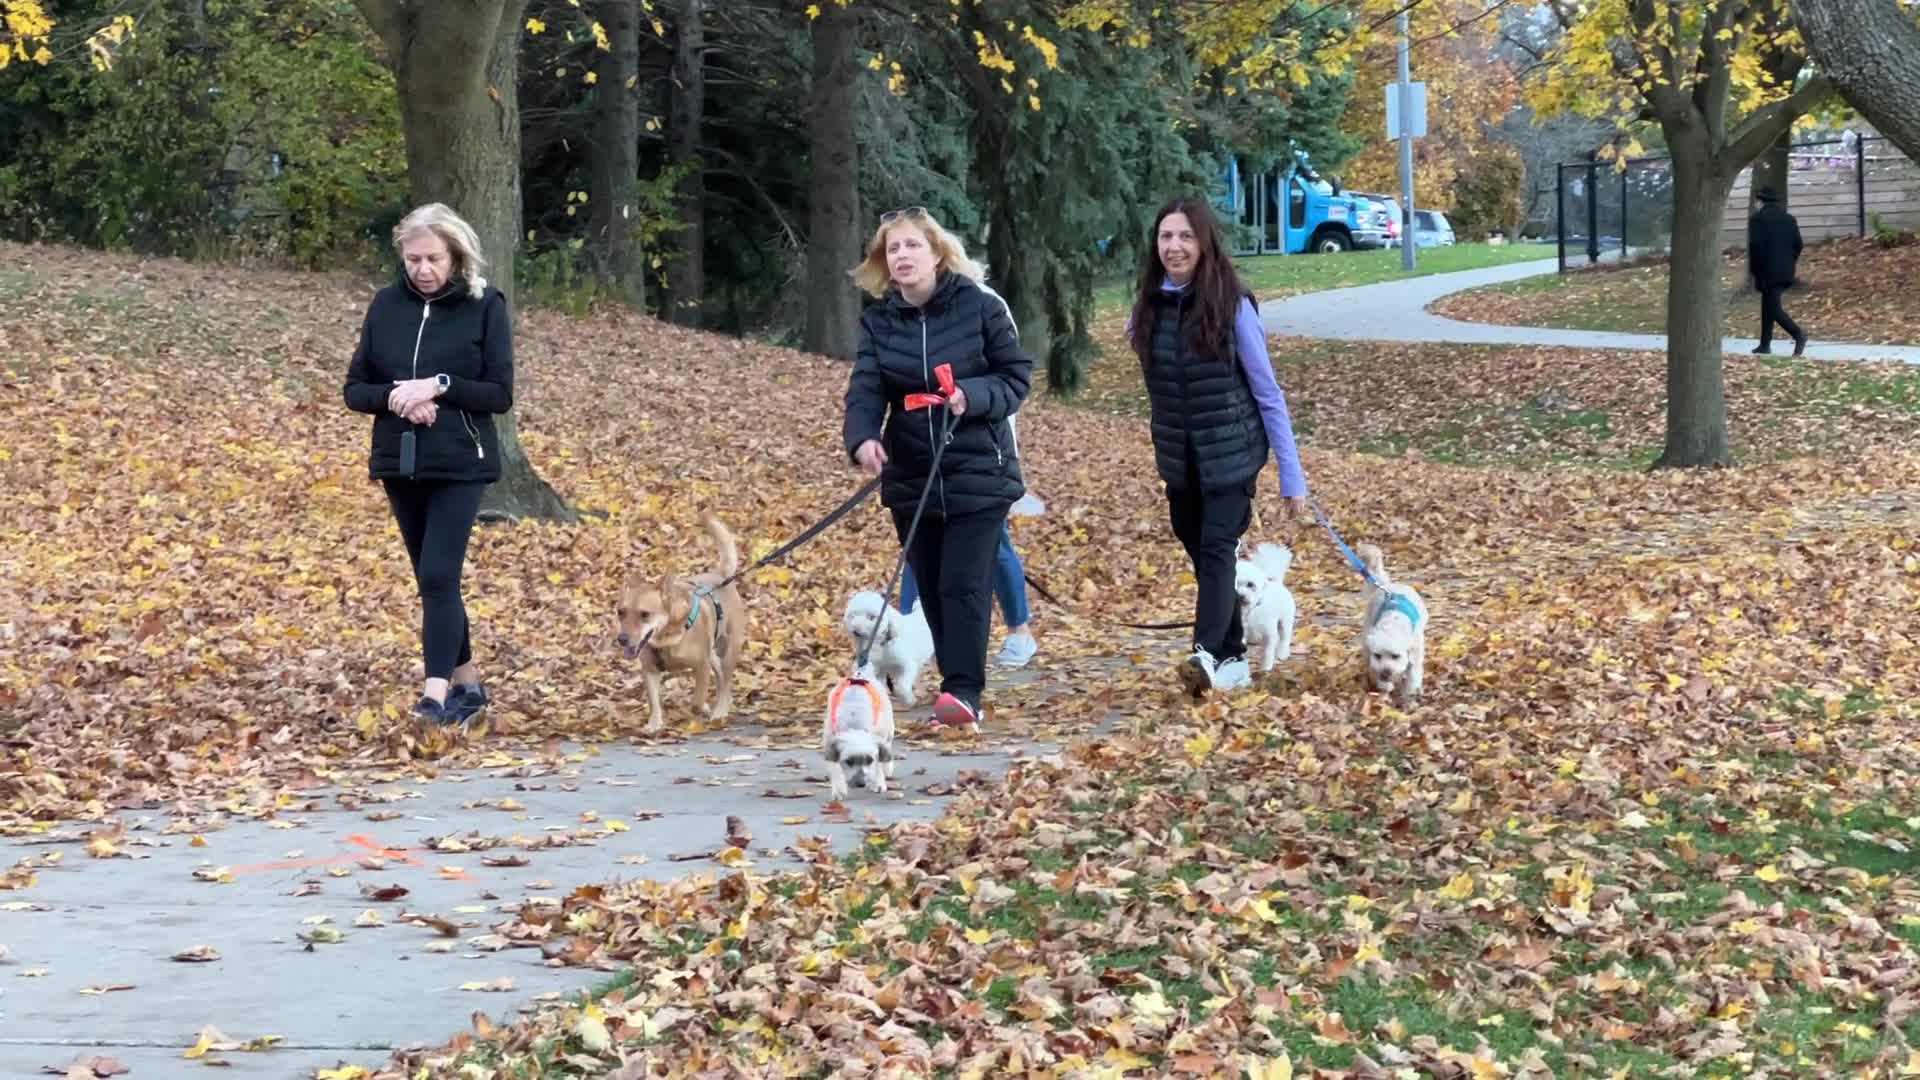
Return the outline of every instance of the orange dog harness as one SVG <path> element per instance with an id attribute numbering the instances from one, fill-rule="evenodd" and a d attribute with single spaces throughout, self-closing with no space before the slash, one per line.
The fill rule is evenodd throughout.
<path id="1" fill-rule="evenodd" d="M 865 691 L 870 701 L 875 718 L 885 713 L 887 703 L 882 690 L 874 682 L 857 678 L 848 678 L 840 681 L 830 694 L 829 701 L 830 733 L 837 734 L 839 721 L 840 704 L 845 694 L 851 689 L 857 687 Z"/>

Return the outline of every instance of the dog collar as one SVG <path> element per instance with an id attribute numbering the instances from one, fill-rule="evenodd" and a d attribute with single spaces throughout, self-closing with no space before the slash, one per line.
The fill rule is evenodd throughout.
<path id="1" fill-rule="evenodd" d="M 1375 626 L 1389 611 L 1397 611 L 1403 614 L 1414 628 L 1418 628 L 1422 620 L 1421 611 L 1406 594 L 1395 592 L 1388 592 L 1384 602 L 1376 613 L 1373 620 Z"/>

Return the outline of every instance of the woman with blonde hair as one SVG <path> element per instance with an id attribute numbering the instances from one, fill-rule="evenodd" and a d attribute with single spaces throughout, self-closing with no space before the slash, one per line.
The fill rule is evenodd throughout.
<path id="1" fill-rule="evenodd" d="M 980 284 L 982 270 L 966 256 L 963 246 L 921 206 L 883 214 L 863 262 L 850 272 L 856 283 L 876 300 L 862 312 L 858 353 L 846 394 L 843 434 L 847 453 L 866 473 L 883 477 L 882 495 L 904 544 L 923 490 L 929 491 L 925 510 L 905 555 L 918 584 L 943 679 L 933 716 L 935 724 L 977 729 L 984 686 L 995 554 L 1009 507 L 1025 493 L 1009 421 L 1029 393 L 1032 363 L 1022 350 L 1007 305 Z M 908 396 L 942 393 L 935 369 L 949 365 L 956 390 L 941 406 L 910 409 Z M 952 429 L 936 475 L 932 468 L 936 445 L 948 423 Z M 951 419 L 934 415 L 939 407 L 949 411 Z"/>
<path id="2" fill-rule="evenodd" d="M 373 415 L 369 475 L 382 483 L 411 562 L 422 607 L 421 637 L 426 681 L 414 715 L 433 724 L 464 723 L 489 702 L 472 661 L 471 630 L 461 594 L 462 567 L 484 487 L 501 476 L 499 444 L 493 417 L 512 407 L 513 364 L 510 317 L 505 296 L 480 274 L 485 264 L 474 229 L 444 204 L 434 203 L 415 208 L 394 228 L 392 241 L 404 267 L 401 280 L 380 290 L 370 303 L 343 388 L 347 408 Z"/>

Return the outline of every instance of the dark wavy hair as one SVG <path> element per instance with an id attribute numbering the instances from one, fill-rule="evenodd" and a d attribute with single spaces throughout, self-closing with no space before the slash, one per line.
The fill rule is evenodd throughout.
<path id="1" fill-rule="evenodd" d="M 1193 294 L 1194 316 L 1190 321 L 1189 344 L 1195 351 L 1223 357 L 1228 355 L 1240 301 L 1251 295 L 1239 278 L 1224 248 L 1219 222 L 1206 199 L 1182 195 L 1167 202 L 1157 214 L 1147 240 L 1132 313 L 1131 344 L 1143 368 L 1150 367 L 1156 305 L 1152 301 L 1168 275 L 1158 252 L 1157 238 L 1162 222 L 1173 213 L 1184 214 L 1196 235 L 1200 252 L 1189 288 Z"/>

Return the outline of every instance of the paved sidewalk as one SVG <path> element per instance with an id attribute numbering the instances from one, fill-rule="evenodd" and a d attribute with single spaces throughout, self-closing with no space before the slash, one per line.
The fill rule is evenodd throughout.
<path id="1" fill-rule="evenodd" d="M 1666 336 L 1494 325 L 1453 320 L 1424 310 L 1441 297 L 1476 288 L 1553 273 L 1558 269 L 1556 258 L 1475 270 L 1425 276 L 1306 294 L 1261 304 L 1261 313 L 1269 334 L 1327 339 L 1602 348 L 1664 352 Z M 1920 347 L 1888 346 L 1813 342 L 1805 357 L 1818 360 L 1893 360 L 1920 365 Z M 1728 338 L 1723 347 L 1727 353 L 1748 354 L 1758 340 Z"/>
<path id="2" fill-rule="evenodd" d="M 378 1065 L 394 1047 L 452 1037 L 479 1011 L 501 1020 L 539 994 L 575 992 L 605 980 L 609 973 L 545 965 L 538 949 L 501 949 L 491 933 L 531 898 L 561 899 L 577 886 L 614 880 L 732 872 L 707 855 L 723 848 L 730 814 L 750 830 L 749 858 L 761 873 L 801 867 L 792 850 L 802 837 L 826 836 L 837 854 L 857 848 L 867 827 L 937 816 L 965 773 L 996 778 L 1012 756 L 1052 752 L 1053 747 L 1003 742 L 934 745 L 904 732 L 894 791 L 883 797 L 855 788 L 839 820 L 825 814 L 825 770 L 817 749 L 743 729 L 714 740 L 659 747 L 610 746 L 543 758 L 499 754 L 497 766 L 420 781 L 407 776 L 350 788 L 318 787 L 270 821 L 234 824 L 216 831 L 170 831 L 167 814 L 126 812 L 120 858 L 89 858 L 85 828 L 63 824 L 35 839 L 0 841 L 0 866 L 57 853 L 33 887 L 0 895 L 0 1077 L 27 1076 L 95 1054 L 129 1065 L 131 1079 L 202 1075 L 204 1063 L 183 1056 L 209 1024 L 237 1042 L 278 1035 L 270 1050 L 214 1052 L 235 1076 L 297 1078 L 343 1063 Z M 405 911 L 452 920 L 455 936 L 400 919 Z M 210 962 L 180 962 L 173 957 L 205 945 L 218 952 Z M 406 894 L 383 901 L 363 892 L 398 885 Z M 468 988 L 504 979 L 512 988 L 493 992 Z"/>

